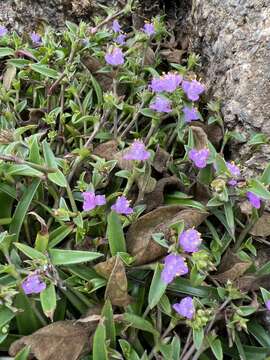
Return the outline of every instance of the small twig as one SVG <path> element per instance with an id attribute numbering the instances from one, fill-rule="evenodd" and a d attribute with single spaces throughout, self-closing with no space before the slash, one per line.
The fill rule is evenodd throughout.
<path id="1" fill-rule="evenodd" d="M 137 111 L 134 114 L 132 119 L 129 124 L 126 128 L 122 133 L 120 136 L 120 138 L 123 138 L 130 130 L 136 122 L 139 116 L 141 110 L 144 106 L 145 104 L 146 103 L 142 102 L 139 107 Z"/>
<path id="2" fill-rule="evenodd" d="M 0 155 L 0 160 L 6 161 L 13 162 L 17 164 L 22 164 L 27 165 L 31 167 L 44 173 L 53 173 L 57 171 L 57 169 L 55 168 L 50 168 L 24 160 L 16 156 L 4 155 Z"/>

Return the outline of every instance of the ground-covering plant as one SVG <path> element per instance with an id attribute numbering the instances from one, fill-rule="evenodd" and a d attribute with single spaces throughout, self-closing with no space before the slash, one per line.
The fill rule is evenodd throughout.
<path id="1" fill-rule="evenodd" d="M 200 58 L 192 53 L 180 59 L 178 50 L 173 48 L 163 18 L 154 18 L 138 30 L 131 29 L 127 20 L 133 6 L 129 2 L 124 9 L 103 19 L 96 19 L 95 27 L 67 22 L 63 32 L 56 32 L 48 28 L 41 34 L 36 33 L 19 35 L 0 26 L 1 81 L 0 86 L 1 125 L 0 140 L 0 248 L 1 252 L 0 281 L 0 349 L 21 360 L 33 356 L 38 359 L 91 359 L 95 360 L 118 359 L 134 360 L 141 359 L 266 359 L 270 352 L 269 318 L 270 302 L 269 282 L 270 262 L 267 252 L 269 229 L 269 215 L 263 211 L 269 198 L 270 166 L 257 178 L 243 178 L 240 165 L 230 161 L 226 149 L 231 139 L 242 142 L 241 135 L 224 130 L 219 104 L 213 101 L 206 103 L 207 90 L 196 74 Z M 263 134 L 254 134 L 249 140 L 250 146 L 260 146 Z"/>

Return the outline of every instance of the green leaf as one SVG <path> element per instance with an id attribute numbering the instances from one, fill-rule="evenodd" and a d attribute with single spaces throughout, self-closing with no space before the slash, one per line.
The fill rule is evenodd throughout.
<path id="1" fill-rule="evenodd" d="M 14 164 L 9 166 L 6 172 L 6 175 L 13 176 L 17 176 L 19 175 L 24 176 L 37 177 L 41 178 L 43 175 L 43 173 L 33 168 L 28 165 L 24 164 Z"/>
<path id="2" fill-rule="evenodd" d="M 68 250 L 54 249 L 50 249 L 49 252 L 50 257 L 53 264 L 54 265 L 64 265 L 73 264 L 91 261 L 103 256 L 103 254 L 95 252 L 84 251 Z"/>
<path id="3" fill-rule="evenodd" d="M 15 360 L 27 360 L 29 359 L 30 349 L 31 351 L 31 346 L 29 345 L 30 346 L 25 346 L 24 348 L 19 351 L 14 359 Z"/>
<path id="4" fill-rule="evenodd" d="M 250 180 L 249 183 L 248 191 L 250 191 L 252 192 L 263 199 L 268 200 L 270 200 L 270 193 L 265 187 L 259 180 L 253 179 L 254 180 Z"/>
<path id="5" fill-rule="evenodd" d="M 51 232 L 49 236 L 49 248 L 52 248 L 56 246 L 57 245 L 69 235 L 73 230 L 73 226 L 71 225 L 62 225 Z"/>
<path id="6" fill-rule="evenodd" d="M 6 307 L 2 305 L 0 307 L 0 329 L 1 329 L 12 320 L 15 316 L 15 315 L 11 310 Z"/>
<path id="7" fill-rule="evenodd" d="M 236 331 L 235 334 L 235 342 L 238 352 L 240 356 L 239 358 L 242 360 L 247 360 L 247 359 L 244 348 L 243 349 L 243 345 L 240 338 L 239 337 L 238 333 Z"/>
<path id="8" fill-rule="evenodd" d="M 9 61 L 8 59 L 8 64 L 11 65 L 16 66 L 14 67 L 21 69 L 19 68 L 24 68 L 25 66 L 29 66 L 32 62 L 30 60 L 24 59 L 10 59 Z"/>
<path id="9" fill-rule="evenodd" d="M 268 185 L 270 184 L 270 164 L 268 164 L 263 173 L 260 179 L 260 180 L 263 184 Z"/>
<path id="10" fill-rule="evenodd" d="M 41 64 L 31 64 L 30 67 L 31 69 L 40 74 L 50 78 L 57 79 L 59 78 L 59 74 L 56 70 L 52 69 L 45 65 Z"/>
<path id="11" fill-rule="evenodd" d="M 45 315 L 52 321 L 53 321 L 54 312 L 56 308 L 56 296 L 55 287 L 52 283 L 48 285 L 45 290 L 44 290 L 40 293 L 40 297 L 42 309 Z"/>
<path id="12" fill-rule="evenodd" d="M 44 140 L 42 143 L 43 147 L 43 151 L 45 159 L 45 161 L 48 167 L 52 168 L 57 169 L 57 171 L 53 173 L 49 173 L 48 176 L 49 180 L 61 187 L 66 187 L 67 183 L 66 179 L 62 172 L 58 169 L 57 163 L 54 155 L 48 143 Z"/>
<path id="13" fill-rule="evenodd" d="M 10 56 L 14 55 L 14 50 L 11 48 L 6 47 L 2 47 L 1 49 L 0 47 L 0 58 L 8 56 Z"/>
<path id="14" fill-rule="evenodd" d="M 150 322 L 146 320 L 139 316 L 129 313 L 124 313 L 123 318 L 126 322 L 130 323 L 132 327 L 148 332 L 152 333 L 154 336 L 158 336 L 159 334 L 159 333 L 153 326 Z"/>
<path id="15" fill-rule="evenodd" d="M 15 234 L 15 241 L 18 241 L 20 235 L 21 227 L 22 225 L 27 212 L 40 183 L 40 179 L 34 179 L 31 185 L 25 188 L 23 195 L 17 206 L 12 218 L 12 221 L 9 228 L 9 233 L 11 234 Z"/>
<path id="16" fill-rule="evenodd" d="M 41 259 L 46 260 L 47 258 L 43 253 L 25 244 L 18 243 L 14 243 L 15 246 L 28 257 L 32 259 Z"/>
<path id="17" fill-rule="evenodd" d="M 111 254 L 113 256 L 117 254 L 117 252 L 126 252 L 126 246 L 125 239 L 122 227 L 121 221 L 118 214 L 116 212 L 112 211 L 111 211 L 108 216 L 107 221 L 108 225 L 107 226 L 107 235 L 109 243 Z"/>
<path id="18" fill-rule="evenodd" d="M 202 329 L 197 330 L 193 329 L 193 341 L 196 348 L 198 351 L 201 347 L 204 339 L 204 330 Z"/>
<path id="19" fill-rule="evenodd" d="M 131 346 L 129 342 L 123 339 L 120 339 L 119 342 L 123 354 L 125 359 L 132 360 L 142 360 L 142 358 L 140 358 L 136 352 Z"/>
<path id="20" fill-rule="evenodd" d="M 157 113 L 153 110 L 148 108 L 144 108 L 140 110 L 140 113 L 146 117 L 153 118 L 157 118 Z"/>
<path id="21" fill-rule="evenodd" d="M 178 293 L 182 293 L 193 296 L 202 298 L 206 298 L 219 299 L 217 291 L 215 287 L 207 286 L 192 286 L 190 280 L 182 278 L 176 278 L 172 283 L 168 285 L 168 290 L 170 290 Z"/>
<path id="22" fill-rule="evenodd" d="M 218 339 L 216 339 L 212 342 L 211 342 L 210 346 L 212 351 L 214 355 L 217 360 L 222 360 L 223 358 L 223 351 L 221 341 Z"/>
<path id="23" fill-rule="evenodd" d="M 260 287 L 261 293 L 265 304 L 269 299 L 270 301 L 270 292 L 267 290 L 263 288 L 261 288 Z"/>
<path id="24" fill-rule="evenodd" d="M 106 346 L 106 332 L 104 324 L 99 323 L 99 324 L 95 332 L 93 342 L 93 360 L 109 360 Z"/>
<path id="25" fill-rule="evenodd" d="M 270 348 L 270 333 L 261 325 L 255 320 L 252 320 L 247 323 L 249 333 L 251 333 L 260 344 L 261 346 Z"/>
<path id="26" fill-rule="evenodd" d="M 101 316 L 104 317 L 104 323 L 106 330 L 106 337 L 109 341 L 110 339 L 110 346 L 111 348 L 115 348 L 116 342 L 116 331 L 113 316 L 113 311 L 112 307 L 111 302 L 107 299 L 103 307 L 102 311 Z"/>
<path id="27" fill-rule="evenodd" d="M 16 314 L 16 318 L 18 333 L 21 335 L 26 335 L 31 334 L 40 328 L 42 325 L 36 315 L 33 309 L 32 303 L 30 298 L 29 298 L 22 292 L 21 292 L 15 296 L 14 306 L 21 310 L 21 311 Z"/>
<path id="28" fill-rule="evenodd" d="M 227 220 L 228 228 L 230 229 L 230 233 L 233 238 L 235 237 L 235 229 L 234 216 L 232 204 L 229 200 L 229 202 L 224 203 L 224 207 L 226 222 Z"/>
<path id="29" fill-rule="evenodd" d="M 148 303 L 151 309 L 153 309 L 159 302 L 162 296 L 165 292 L 167 285 L 166 283 L 161 280 L 162 265 L 158 263 L 157 263 L 154 274 L 151 284 L 148 296 Z"/>
<path id="30" fill-rule="evenodd" d="M 92 74 L 90 76 L 91 81 L 97 97 L 98 106 L 102 106 L 101 105 L 103 102 L 102 90 L 99 84 Z"/>
<path id="31" fill-rule="evenodd" d="M 181 345 L 180 339 L 178 335 L 175 335 L 171 343 L 172 349 L 172 360 L 179 360 L 180 357 Z"/>

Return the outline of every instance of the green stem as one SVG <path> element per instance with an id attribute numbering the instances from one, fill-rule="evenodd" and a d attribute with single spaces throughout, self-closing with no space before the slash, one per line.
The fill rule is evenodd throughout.
<path id="1" fill-rule="evenodd" d="M 67 194 L 70 201 L 73 212 L 78 212 L 78 211 L 75 200 L 74 199 L 69 183 L 67 183 Z"/>

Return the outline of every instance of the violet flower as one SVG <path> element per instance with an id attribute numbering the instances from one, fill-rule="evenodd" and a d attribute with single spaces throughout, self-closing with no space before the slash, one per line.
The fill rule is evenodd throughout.
<path id="1" fill-rule="evenodd" d="M 8 32 L 7 28 L 5 26 L 1 25 L 0 26 L 0 37 L 1 37 L 5 36 Z"/>
<path id="2" fill-rule="evenodd" d="M 191 108 L 186 106 L 183 109 L 185 123 L 186 122 L 188 123 L 194 120 L 198 120 L 199 119 L 199 115 L 196 109 L 195 108 Z"/>
<path id="3" fill-rule="evenodd" d="M 171 254 L 165 257 L 164 268 L 162 271 L 161 276 L 162 281 L 168 284 L 172 282 L 176 276 L 179 276 L 184 275 L 188 273 L 188 268 L 185 262 L 185 260 L 182 256 L 174 254 Z"/>
<path id="4" fill-rule="evenodd" d="M 265 304 L 267 309 L 270 311 L 270 299 L 268 300 L 267 300 Z"/>
<path id="5" fill-rule="evenodd" d="M 118 21 L 119 20 L 114 20 L 112 26 L 112 28 L 115 33 L 119 33 L 121 31 L 121 27 Z"/>
<path id="6" fill-rule="evenodd" d="M 160 93 L 164 91 L 164 82 L 162 77 L 156 77 L 151 80 L 151 85 L 150 83 L 149 87 L 152 91 L 156 93 Z"/>
<path id="7" fill-rule="evenodd" d="M 36 32 L 32 32 L 30 35 L 32 42 L 37 45 L 40 45 L 42 42 L 41 36 L 37 33 Z"/>
<path id="8" fill-rule="evenodd" d="M 154 34 L 155 34 L 155 31 L 154 24 L 150 23 L 145 23 L 144 28 L 143 26 L 143 30 L 149 37 Z"/>
<path id="9" fill-rule="evenodd" d="M 181 83 L 183 78 L 182 77 L 181 75 L 173 72 L 169 72 L 169 73 L 163 76 L 163 83 L 164 91 L 171 93 L 172 93 L 178 88 Z"/>
<path id="10" fill-rule="evenodd" d="M 193 149 L 189 151 L 188 155 L 189 159 L 193 161 L 196 167 L 201 168 L 202 168 L 206 167 L 207 163 L 207 160 L 210 154 L 210 151 L 207 149 L 206 148 L 199 150 Z"/>
<path id="11" fill-rule="evenodd" d="M 114 66 L 123 65 L 124 63 L 124 57 L 123 53 L 121 49 L 117 47 L 115 47 L 105 55 L 105 59 L 108 64 Z"/>
<path id="12" fill-rule="evenodd" d="M 46 286 L 45 282 L 42 281 L 39 275 L 35 274 L 30 274 L 24 279 L 21 285 L 23 290 L 26 295 L 33 294 L 37 294 L 43 291 L 46 287 Z"/>
<path id="13" fill-rule="evenodd" d="M 115 38 L 115 42 L 120 45 L 125 45 L 126 41 L 125 42 L 126 36 L 125 34 L 121 34 L 119 35 Z"/>
<path id="14" fill-rule="evenodd" d="M 180 302 L 173 305 L 173 309 L 180 315 L 188 319 L 192 319 L 194 316 L 195 312 L 195 308 L 193 303 L 193 299 L 190 297 L 184 297 Z"/>
<path id="15" fill-rule="evenodd" d="M 253 207 L 257 209 L 259 209 L 261 206 L 261 198 L 258 196 L 254 194 L 255 193 L 249 191 L 249 192 L 246 193 L 247 197 L 249 201 L 252 206 Z"/>
<path id="16" fill-rule="evenodd" d="M 143 142 L 139 140 L 135 140 L 132 144 L 129 150 L 124 154 L 123 159 L 126 160 L 131 160 L 144 161 L 150 158 L 150 152 L 146 150 L 145 146 Z"/>
<path id="17" fill-rule="evenodd" d="M 201 233 L 194 229 L 189 229 L 187 230 L 182 232 L 179 237 L 179 243 L 183 250 L 186 252 L 190 253 L 197 252 L 200 245 L 202 241 L 201 237 Z"/>
<path id="18" fill-rule="evenodd" d="M 114 205 L 110 206 L 112 207 L 110 208 L 119 214 L 128 215 L 132 213 L 133 213 L 133 209 L 129 206 L 129 202 L 126 198 L 125 196 L 121 196 L 119 197 L 118 197 Z"/>
<path id="19" fill-rule="evenodd" d="M 182 87 L 185 93 L 189 100 L 193 101 L 197 101 L 199 99 L 199 95 L 205 91 L 205 87 L 199 82 L 195 80 L 191 80 L 193 81 L 183 81 L 182 83 Z"/>
<path id="20" fill-rule="evenodd" d="M 235 178 L 239 177 L 241 173 L 239 167 L 232 162 L 226 162 L 227 167 L 232 177 L 233 178 L 229 180 L 228 183 L 231 186 L 236 186 L 237 184 L 237 180 Z"/>
<path id="21" fill-rule="evenodd" d="M 171 106 L 171 102 L 167 99 L 159 96 L 158 95 L 150 105 L 149 108 L 158 112 L 170 113 L 172 111 Z"/>
<path id="22" fill-rule="evenodd" d="M 83 210 L 85 211 L 89 211 L 93 209 L 98 206 L 100 206 L 106 204 L 106 200 L 104 195 L 94 195 L 96 194 L 92 191 L 88 191 L 83 193 L 82 194 L 82 195 L 84 199 L 83 206 Z"/>

